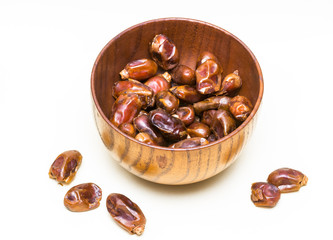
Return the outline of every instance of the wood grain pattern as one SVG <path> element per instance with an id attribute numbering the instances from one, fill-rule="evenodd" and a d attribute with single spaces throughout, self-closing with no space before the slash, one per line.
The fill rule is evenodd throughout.
<path id="1" fill-rule="evenodd" d="M 263 94 L 263 78 L 259 64 L 249 49 L 236 37 L 221 28 L 198 20 L 178 18 L 169 18 L 148 21 L 134 26 L 122 32 L 109 42 L 100 53 L 94 65 L 91 78 L 91 85 L 94 115 L 98 131 L 106 147 L 111 151 L 113 158 L 117 160 L 119 164 L 132 173 L 144 179 L 158 183 L 174 185 L 194 183 L 211 177 L 221 172 L 236 160 L 252 133 Z M 237 69 L 243 80 L 243 84 L 240 94 L 248 97 L 254 106 L 254 110 L 244 123 L 229 135 L 211 144 L 191 149 L 171 149 L 163 147 L 153 147 L 139 142 L 132 138 L 125 135 L 110 123 L 108 119 L 114 99 L 111 94 L 111 89 L 114 82 L 120 80 L 119 73 L 129 61 L 141 58 L 150 58 L 148 51 L 148 42 L 159 32 L 169 36 L 175 43 L 180 53 L 180 63 L 195 69 L 196 60 L 201 51 L 211 51 L 218 57 L 223 67 L 225 75 Z"/>

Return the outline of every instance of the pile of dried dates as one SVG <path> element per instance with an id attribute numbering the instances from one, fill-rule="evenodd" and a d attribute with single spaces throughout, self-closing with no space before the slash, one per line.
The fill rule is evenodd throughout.
<path id="1" fill-rule="evenodd" d="M 110 121 L 123 132 L 141 142 L 152 145 L 164 146 L 174 148 L 189 148 L 207 144 L 224 137 L 236 129 L 250 114 L 253 108 L 250 100 L 237 94 L 242 85 L 242 80 L 237 69 L 222 78 L 223 67 L 217 57 L 212 53 L 206 51 L 202 52 L 198 58 L 195 71 L 187 66 L 179 64 L 179 53 L 174 43 L 166 36 L 158 33 L 149 44 L 149 51 L 152 59 L 140 59 L 129 62 L 120 73 L 122 80 L 114 83 L 112 94 L 115 99 L 110 116 Z M 158 74 L 161 69 L 165 73 Z"/>

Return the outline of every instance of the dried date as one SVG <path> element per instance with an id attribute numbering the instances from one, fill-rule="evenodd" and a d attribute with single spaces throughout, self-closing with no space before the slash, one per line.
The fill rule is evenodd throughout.
<path id="1" fill-rule="evenodd" d="M 49 177 L 56 180 L 59 184 L 69 184 L 74 178 L 81 164 L 82 160 L 82 156 L 79 151 L 74 150 L 70 150 L 62 153 L 57 157 L 51 166 L 49 172 Z"/>
<path id="2" fill-rule="evenodd" d="M 66 194 L 64 198 L 64 204 L 68 210 L 75 212 L 81 212 L 91 210 L 96 208 L 100 205 L 100 201 L 102 198 L 102 191 L 100 187 L 93 183 L 87 183 L 83 184 L 80 184 L 71 188 Z"/>
<path id="3" fill-rule="evenodd" d="M 146 223 L 146 219 L 140 207 L 125 196 L 121 194 L 116 193 L 112 193 L 107 197 L 106 204 L 107 209 L 110 214 L 115 221 L 124 229 L 130 233 L 133 234 L 141 235 L 144 231 Z"/>

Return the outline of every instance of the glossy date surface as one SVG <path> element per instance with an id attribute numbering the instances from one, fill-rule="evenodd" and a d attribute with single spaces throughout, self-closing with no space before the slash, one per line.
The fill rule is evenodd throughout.
<path id="1" fill-rule="evenodd" d="M 260 207 L 274 207 L 278 202 L 280 198 L 280 190 L 275 186 L 271 184 L 264 182 L 257 182 L 252 184 L 251 189 L 251 199 L 255 206 Z"/>
<path id="2" fill-rule="evenodd" d="M 124 229 L 128 232 L 132 234 L 141 235 L 144 231 L 146 223 L 146 219 L 142 211 L 138 205 L 125 196 L 121 194 L 116 193 L 112 193 L 107 197 L 106 204 L 107 209 L 113 219 Z"/>
<path id="3" fill-rule="evenodd" d="M 204 94 L 211 94 L 220 90 L 222 78 L 222 68 L 216 61 L 209 59 L 208 59 L 197 68 L 195 74 L 196 72 L 196 87 L 199 93 Z"/>
<path id="4" fill-rule="evenodd" d="M 124 79 L 133 79 L 141 81 L 149 78 L 155 75 L 157 71 L 158 67 L 156 63 L 152 60 L 143 58 L 144 59 L 139 59 L 129 62 L 125 67 L 120 73 L 121 78 Z"/>
<path id="5" fill-rule="evenodd" d="M 74 178 L 81 164 L 82 160 L 82 156 L 79 151 L 74 150 L 70 150 L 62 153 L 55 159 L 49 170 L 49 177 L 56 180 L 59 184 L 69 184 Z"/>

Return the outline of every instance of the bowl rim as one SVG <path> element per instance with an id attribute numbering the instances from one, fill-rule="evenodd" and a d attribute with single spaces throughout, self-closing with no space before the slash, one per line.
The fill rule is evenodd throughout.
<path id="1" fill-rule="evenodd" d="M 237 37 L 231 33 L 224 29 L 216 25 L 200 20 L 190 18 L 176 17 L 169 17 L 167 18 L 160 18 L 148 20 L 134 25 L 124 30 L 118 34 L 107 43 L 100 52 L 95 60 L 91 74 L 91 93 L 93 100 L 95 106 L 100 115 L 109 126 L 123 136 L 128 139 L 144 146 L 161 150 L 173 151 L 180 152 L 205 149 L 212 146 L 217 145 L 231 138 L 237 134 L 253 119 L 259 108 L 262 101 L 264 89 L 263 75 L 258 61 L 253 53 L 246 44 Z M 95 80 L 94 75 L 95 77 L 96 68 L 99 61 L 105 52 L 108 47 L 115 41 L 123 35 L 132 30 L 141 26 L 155 22 L 164 22 L 167 21 L 181 21 L 192 22 L 205 25 L 216 29 L 223 32 L 228 35 L 229 35 L 241 44 L 248 52 L 255 63 L 258 73 L 259 87 L 259 91 L 257 100 L 255 104 L 251 113 L 244 122 L 236 128 L 233 132 L 222 138 L 210 143 L 206 145 L 199 146 L 190 148 L 174 148 L 152 145 L 147 144 L 139 141 L 134 138 L 127 135 L 121 131 L 115 126 L 111 122 L 105 115 L 100 106 L 98 102 L 94 86 Z"/>

